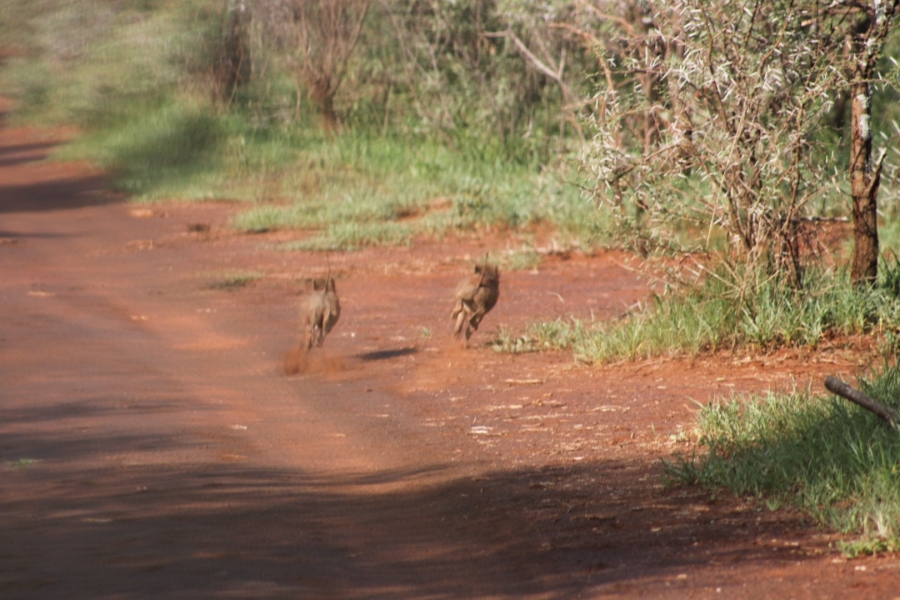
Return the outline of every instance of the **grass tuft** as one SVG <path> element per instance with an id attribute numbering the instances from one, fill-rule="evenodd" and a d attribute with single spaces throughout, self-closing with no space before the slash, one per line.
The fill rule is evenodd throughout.
<path id="1" fill-rule="evenodd" d="M 524 335 L 516 336 L 512 330 L 506 327 L 501 327 L 496 338 L 492 342 L 493 349 L 498 352 L 517 354 L 544 351 L 551 351 L 568 350 L 588 335 L 588 330 L 584 321 L 574 319 L 566 320 L 558 319 L 554 321 L 542 322 L 535 322 L 528 325 Z"/>
<path id="2" fill-rule="evenodd" d="M 218 277 L 204 286 L 207 289 L 226 291 L 232 291 L 243 288 L 260 279 L 265 278 L 265 273 L 257 271 L 242 271 Z"/>

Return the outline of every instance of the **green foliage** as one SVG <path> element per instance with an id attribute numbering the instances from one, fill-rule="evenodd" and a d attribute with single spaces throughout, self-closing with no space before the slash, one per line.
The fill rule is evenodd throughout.
<path id="1" fill-rule="evenodd" d="M 379 87 L 387 87 L 393 106 L 385 99 L 384 119 L 415 133 L 438 132 L 474 160 L 500 158 L 524 164 L 553 161 L 556 153 L 565 148 L 572 129 L 565 104 L 575 98 L 564 98 L 557 83 L 542 75 L 532 62 L 525 58 L 509 34 L 540 50 L 542 60 L 551 61 L 563 55 L 564 68 L 558 68 L 569 88 L 577 89 L 593 65 L 583 46 L 553 26 L 568 16 L 572 5 L 554 0 L 538 2 L 495 2 L 491 0 L 470 0 L 424 3 L 401 0 L 374 12 L 370 30 L 364 33 L 372 49 L 371 36 L 382 36 L 384 31 L 394 32 L 395 49 L 381 49 L 377 56 L 383 69 Z"/>
<path id="2" fill-rule="evenodd" d="M 808 216 L 846 214 L 849 180 L 847 157 L 849 118 L 837 123 L 845 111 L 834 105 L 848 100 L 850 73 L 859 58 L 846 53 L 847 30 L 856 17 L 816 10 L 817 3 L 771 0 L 750 11 L 743 2 L 702 0 L 646 1 L 632 7 L 652 16 L 652 30 L 644 39 L 608 18 L 614 33 L 598 25 L 602 43 L 595 46 L 608 71 L 596 93 L 597 112 L 590 121 L 594 135 L 584 155 L 583 168 L 594 177 L 597 201 L 609 204 L 619 224 L 618 232 L 642 252 L 704 251 L 722 262 L 739 260 L 750 266 L 746 274 L 793 272 L 782 282 L 800 288 L 806 268 L 816 268 L 820 253 L 806 251 L 803 223 Z M 896 110 L 886 78 L 879 77 L 873 117 L 875 141 L 889 149 L 895 136 L 889 115 Z M 887 207 L 897 202 L 892 176 L 885 176 L 878 191 Z M 878 39 L 867 37 L 866 48 L 879 49 Z M 888 60 L 879 73 L 897 73 Z"/>
<path id="3" fill-rule="evenodd" d="M 15 50 L 0 72 L 4 89 L 18 98 L 17 119 L 42 123 L 76 123 L 88 134 L 65 151 L 63 157 L 92 159 L 115 173 L 115 185 L 141 199 L 224 199 L 253 201 L 257 205 L 236 220 L 236 227 L 256 231 L 289 226 L 314 231 L 302 247 L 337 248 L 379 243 L 408 243 L 410 237 L 483 227 L 524 227 L 542 221 L 557 224 L 563 243 L 601 244 L 626 231 L 639 251 L 664 240 L 640 238 L 655 225 L 635 203 L 594 205 L 580 197 L 568 166 L 587 112 L 618 127 L 582 102 L 597 79 L 587 77 L 598 64 L 584 40 L 622 34 L 615 22 L 598 21 L 590 9 L 559 0 L 537 2 L 468 0 L 446 3 L 373 3 L 334 103 L 343 127 L 331 138 L 319 131 L 318 109 L 289 65 L 289 52 L 273 41 L 262 4 L 256 2 L 250 41 L 254 75 L 229 104 L 215 101 L 215 69 L 222 56 L 225 3 L 219 0 L 84 0 L 8 0 L 0 10 L 0 30 Z M 681 204 L 666 203 L 664 221 L 678 230 L 666 248 L 697 248 L 699 236 L 721 251 L 732 240 L 721 233 L 726 211 L 709 209 L 708 198 L 719 190 L 714 178 L 694 164 L 694 172 L 667 188 L 656 183 L 657 170 L 637 179 L 633 190 L 643 190 L 647 199 L 680 198 Z M 811 152 L 768 152 L 774 144 L 762 139 L 758 154 L 776 163 L 789 154 L 815 165 L 833 154 L 841 136 L 796 136 L 793 126 L 779 129 Z M 886 87 L 876 95 L 880 130 L 886 130 L 896 105 Z M 707 72 L 680 59 L 652 65 L 689 79 Z M 694 144 L 711 142 L 721 131 L 712 114 L 700 112 L 693 117 L 709 127 L 709 135 L 697 133 Z M 738 217 L 748 223 L 793 222 L 754 208 Z M 640 109 L 644 101 L 639 89 L 623 85 L 617 102 Z M 750 89 L 760 77 L 783 93 L 779 72 L 750 69 Z M 626 145 L 637 140 L 642 119 L 629 117 L 624 139 Z M 833 195 L 815 198 L 825 212 L 838 212 Z M 791 105 L 754 95 L 754 108 Z M 818 112 L 824 95 L 808 96 Z M 762 203 L 784 190 L 775 185 Z M 592 167 L 589 186 L 596 184 L 598 171 Z M 624 205 L 633 218 L 621 220 Z M 745 167 L 763 163 L 740 159 Z M 629 69 L 637 54 L 628 54 Z M 897 211 L 886 204 L 886 216 Z"/>
<path id="4" fill-rule="evenodd" d="M 17 118 L 53 124 L 76 123 L 93 129 L 137 116 L 150 104 L 158 103 L 177 90 L 183 92 L 200 89 L 201 70 L 213 60 L 209 55 L 209 39 L 219 24 L 217 12 L 209 8 L 216 5 L 211 0 L 138 2 L 117 2 L 110 0 L 89 0 L 84 3 L 45 0 L 34 3 L 12 0 L 1 17 L 8 25 L 12 37 L 22 50 L 4 66 L 2 81 L 6 90 L 18 98 Z"/>
<path id="5" fill-rule="evenodd" d="M 844 547 L 849 554 L 897 548 L 900 543 L 900 478 L 896 475 L 900 461 L 900 435 L 873 414 L 836 397 L 826 398 L 815 397 L 808 392 L 795 392 L 786 396 L 770 394 L 761 398 L 738 398 L 705 406 L 698 415 L 696 454 L 667 463 L 667 472 L 674 481 L 715 489 L 726 488 L 737 495 L 757 497 L 771 507 L 797 506 L 824 524 L 839 531 L 863 536 Z M 860 381 L 864 391 L 888 406 L 900 408 L 900 369 L 889 365 L 874 379 Z"/>
<path id="6" fill-rule="evenodd" d="M 114 186 L 141 198 L 155 198 L 175 195 L 186 196 L 188 188 L 208 187 L 224 164 L 223 148 L 228 135 L 224 123 L 207 110 L 175 105 L 165 105 L 145 112 L 139 118 L 123 123 L 121 127 L 104 129 L 101 133 L 80 140 L 59 155 L 64 158 L 88 156 L 105 169 L 114 174 Z"/>
<path id="7" fill-rule="evenodd" d="M 549 25 L 567 13 L 548 3 L 502 3 L 474 0 L 427 5 L 405 1 L 372 5 L 334 101 L 339 118 L 346 128 L 442 139 L 474 161 L 511 161 L 532 167 L 556 160 L 573 131 L 557 84 L 540 75 L 509 39 L 485 34 L 513 30 L 529 44 L 566 57 L 564 75 L 573 90 L 591 62 L 580 45 Z M 0 26 L 6 38 L 22 50 L 4 66 L 4 89 L 19 99 L 18 117 L 49 123 L 76 123 L 93 128 L 136 117 L 148 103 L 166 102 L 186 96 L 210 100 L 217 95 L 216 68 L 222 58 L 225 23 L 223 0 L 150 0 L 139 2 L 88 0 L 76 4 L 65 0 L 8 0 L 0 10 Z M 297 75 L 294 51 L 278 34 L 289 11 L 278 2 L 252 3 L 247 48 L 254 67 L 252 80 L 237 90 L 233 105 L 267 127 L 304 128 L 320 125 L 319 108 Z"/>
<path id="8" fill-rule="evenodd" d="M 289 250 L 305 250 L 322 251 L 355 250 L 368 246 L 396 246 L 408 244 L 412 241 L 413 233 L 413 228 L 404 223 L 378 222 L 371 223 L 350 222 L 331 224 L 325 232 L 302 241 L 285 244 L 282 249 Z"/>
<path id="9" fill-rule="evenodd" d="M 413 236 L 494 227 L 522 228 L 540 221 L 558 224 L 563 243 L 597 244 L 606 238 L 605 216 L 583 199 L 554 153 L 560 146 L 558 101 L 554 84 L 537 77 L 515 49 L 500 38 L 484 38 L 480 32 L 504 30 L 504 14 L 493 3 L 476 0 L 441 5 L 437 13 L 387 4 L 371 10 L 335 105 L 344 125 L 332 138 L 318 128 L 317 110 L 287 64 L 285 52 L 270 40 L 262 4 L 257 7 L 252 38 L 253 80 L 238 89 L 230 106 L 216 101 L 214 71 L 222 51 L 224 3 L 213 0 L 125 2 L 89 0 L 78 7 L 62 0 L 43 0 L 38 4 L 10 0 L 0 18 L 23 48 L 2 70 L 3 84 L 18 100 L 17 119 L 42 123 L 76 123 L 85 133 L 58 155 L 64 159 L 90 159 L 113 174 L 113 185 L 140 200 L 216 198 L 256 203 L 235 221 L 235 227 L 251 231 L 285 228 L 310 229 L 314 235 L 295 247 L 328 249 L 408 243 Z M 506 7 L 522 34 L 544 8 L 513 5 Z M 437 48 L 436 63 L 424 61 Z M 569 69 L 573 68 L 574 49 L 569 48 Z M 555 35 L 545 26 L 540 35 Z"/>

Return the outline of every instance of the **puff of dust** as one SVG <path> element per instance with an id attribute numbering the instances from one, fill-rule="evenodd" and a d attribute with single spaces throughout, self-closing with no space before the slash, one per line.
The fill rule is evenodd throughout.
<path id="1" fill-rule="evenodd" d="M 470 346 L 465 343 L 455 339 L 451 339 L 450 341 L 440 345 L 440 348 L 443 353 L 449 356 L 462 356 L 466 355 L 470 347 Z"/>
<path id="2" fill-rule="evenodd" d="M 309 367 L 309 354 L 305 348 L 298 346 L 285 353 L 283 361 L 283 367 L 286 375 L 293 375 L 307 371 Z"/>
<path id="3" fill-rule="evenodd" d="M 325 355 L 316 355 L 311 362 L 313 369 L 318 373 L 338 373 L 346 370 L 346 365 L 344 360 L 342 357 L 338 357 Z"/>
<path id="4" fill-rule="evenodd" d="M 301 346 L 293 348 L 285 353 L 283 362 L 284 372 L 287 375 L 293 375 L 303 373 L 335 373 L 345 371 L 346 367 L 345 361 L 340 357 L 331 356 L 317 352 L 308 351 Z"/>

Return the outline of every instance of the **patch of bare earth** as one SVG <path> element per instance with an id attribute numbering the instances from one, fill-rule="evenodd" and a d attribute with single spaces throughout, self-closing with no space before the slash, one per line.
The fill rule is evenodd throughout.
<path id="1" fill-rule="evenodd" d="M 614 318 L 648 294 L 617 254 L 548 256 L 537 271 L 503 272 L 500 301 L 465 351 L 449 343 L 451 298 L 456 283 L 486 251 L 497 254 L 520 243 L 510 235 L 414 242 L 411 246 L 330 255 L 342 306 L 341 320 L 322 348 L 298 359 L 297 296 L 307 278 L 325 275 L 325 255 L 280 251 L 277 245 L 304 235 L 287 231 L 245 236 L 228 229 L 233 204 L 132 206 L 104 190 L 102 179 L 82 166 L 42 162 L 55 140 L 40 131 L 7 129 L 0 132 L 0 381 L 0 595 L 4 598 L 399 598 L 896 598 L 900 589 L 900 564 L 894 555 L 847 561 L 831 547 L 837 538 L 796 513 L 768 511 L 736 498 L 663 485 L 661 461 L 687 449 L 681 442 L 701 401 L 733 392 L 811 385 L 818 389 L 827 373 L 850 377 L 863 365 L 853 348 L 756 356 L 723 355 L 598 366 L 577 364 L 569 353 L 499 355 L 484 344 L 501 324 L 518 331 L 532 319 L 553 317 Z"/>

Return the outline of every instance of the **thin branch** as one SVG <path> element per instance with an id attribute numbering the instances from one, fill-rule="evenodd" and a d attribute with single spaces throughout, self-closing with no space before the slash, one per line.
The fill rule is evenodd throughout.
<path id="1" fill-rule="evenodd" d="M 569 94 L 568 87 L 555 70 L 543 63 L 537 56 L 533 54 L 514 32 L 508 30 L 505 32 L 484 32 L 485 37 L 494 38 L 506 37 L 512 40 L 518 50 L 542 72 L 548 77 L 556 82 L 563 90 L 567 97 Z"/>
<path id="2" fill-rule="evenodd" d="M 504 32 L 486 32 L 482 35 L 489 38 L 496 38 L 505 37 L 513 41 L 519 52 L 535 65 L 538 69 L 548 77 L 557 83 L 563 95 L 563 108 L 565 112 L 570 113 L 566 108 L 572 95 L 570 89 L 562 77 L 563 67 L 562 63 L 555 70 L 548 66 L 529 50 L 527 46 L 521 40 L 511 29 Z M 584 136 L 580 125 L 576 119 L 571 114 L 567 114 L 566 119 L 574 128 L 583 142 Z"/>

